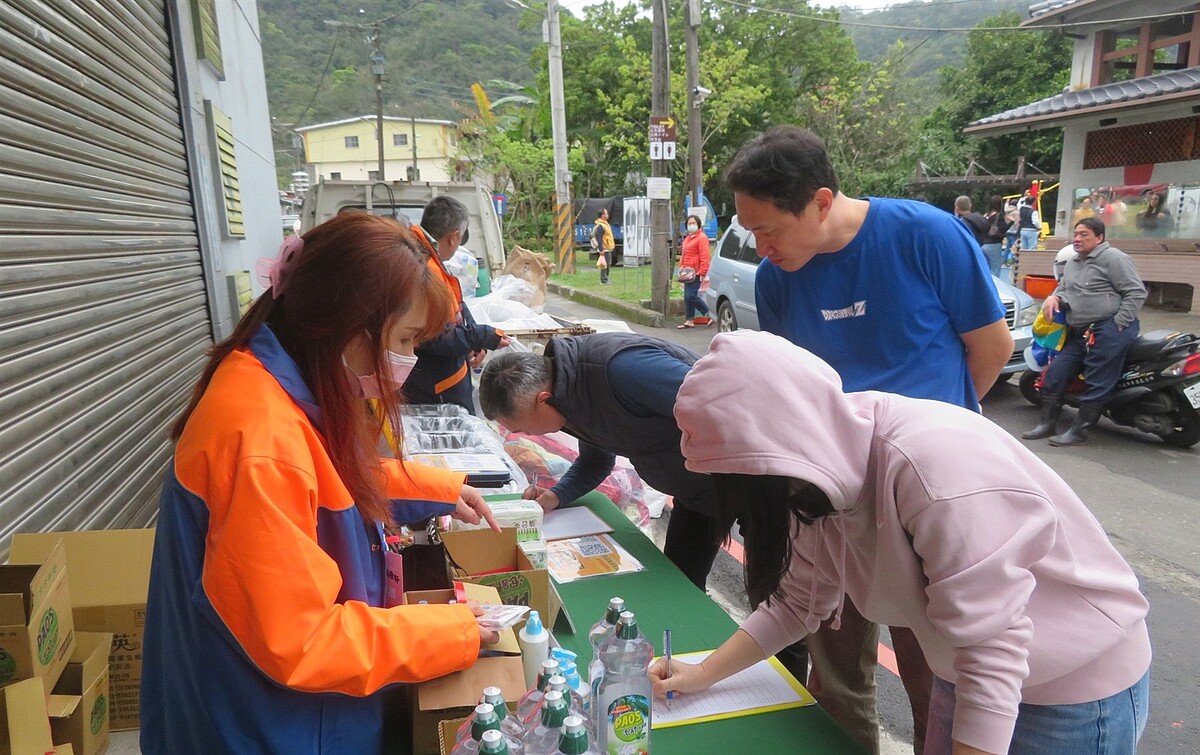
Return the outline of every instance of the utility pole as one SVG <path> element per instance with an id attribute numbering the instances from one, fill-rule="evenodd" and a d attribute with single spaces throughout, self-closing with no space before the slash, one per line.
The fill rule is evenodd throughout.
<path id="1" fill-rule="evenodd" d="M 689 104 L 688 121 L 689 190 L 691 194 L 691 208 L 697 208 L 700 204 L 700 194 L 702 190 L 702 162 L 703 140 L 701 130 L 700 105 L 702 101 L 699 82 L 699 70 L 698 29 L 701 21 L 699 0 L 686 0 L 686 82 Z"/>
<path id="2" fill-rule="evenodd" d="M 381 30 L 379 24 L 374 24 L 372 28 L 371 42 L 373 46 L 372 65 L 372 72 L 375 78 L 376 100 L 377 154 L 377 181 L 385 181 L 384 129 L 383 110 L 383 93 L 384 57 L 381 46 Z"/>
<path id="3" fill-rule="evenodd" d="M 562 50 L 558 0 L 547 0 L 548 47 L 551 109 L 555 187 L 555 245 L 558 269 L 561 273 L 570 274 L 575 272 L 573 213 L 567 151 L 562 63 Z"/>
<path id="4" fill-rule="evenodd" d="M 666 315 L 669 297 L 670 273 L 669 242 L 671 236 L 670 221 L 670 199 L 650 199 L 652 308 Z M 652 0 L 652 90 L 651 119 L 669 117 L 669 65 L 667 49 L 667 26 L 665 0 Z M 651 177 L 668 177 L 670 173 L 668 161 L 651 159 Z"/>
<path id="5" fill-rule="evenodd" d="M 418 160 L 417 134 L 416 129 L 416 121 L 415 116 L 411 116 L 411 138 L 410 136 L 412 159 L 412 176 L 410 180 L 415 183 L 420 180 Z"/>

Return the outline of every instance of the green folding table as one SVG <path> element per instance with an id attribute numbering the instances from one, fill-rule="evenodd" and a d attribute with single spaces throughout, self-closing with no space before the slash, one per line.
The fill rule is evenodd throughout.
<path id="1" fill-rule="evenodd" d="M 581 671 L 592 658 L 587 636 L 588 629 L 603 613 L 611 596 L 621 596 L 637 617 L 639 627 L 659 652 L 663 629 L 672 628 L 674 654 L 714 650 L 736 630 L 737 624 L 714 602 L 688 580 L 639 529 L 604 496 L 593 491 L 581 501 L 614 528 L 613 538 L 646 568 L 643 572 L 586 578 L 557 587 L 576 627 L 573 635 L 564 629 L 562 620 L 555 627 L 554 636 L 561 645 L 579 654 Z M 860 753 L 864 752 L 818 705 L 655 730 L 651 739 L 654 755 L 692 755 L 723 752 L 816 754 Z"/>

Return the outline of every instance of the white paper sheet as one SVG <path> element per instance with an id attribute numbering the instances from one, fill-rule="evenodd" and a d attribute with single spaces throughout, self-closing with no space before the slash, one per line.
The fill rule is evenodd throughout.
<path id="1" fill-rule="evenodd" d="M 543 518 L 543 531 L 545 540 L 550 541 L 612 532 L 613 528 L 592 511 L 584 506 L 577 507 L 559 508 L 545 514 Z"/>
<path id="2" fill-rule="evenodd" d="M 765 660 L 717 683 L 703 693 L 676 696 L 668 706 L 667 701 L 655 698 L 653 702 L 652 728 L 666 727 L 722 718 L 727 718 L 786 708 L 810 705 L 816 703 L 801 686 L 799 690 L 791 685 L 799 683 L 793 678 L 789 680 L 779 668 Z M 710 652 L 674 656 L 673 662 L 700 663 Z"/>

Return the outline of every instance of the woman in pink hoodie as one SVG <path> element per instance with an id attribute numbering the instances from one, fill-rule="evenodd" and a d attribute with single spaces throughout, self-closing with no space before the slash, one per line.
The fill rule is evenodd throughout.
<path id="1" fill-rule="evenodd" d="M 698 692 L 797 641 L 840 611 L 845 595 L 873 622 L 911 627 L 936 675 L 925 755 L 984 753 L 1132 754 L 1146 722 L 1151 651 L 1145 620 L 1148 606 L 1133 573 L 1084 504 L 1058 475 L 999 427 L 979 415 L 948 404 L 876 392 L 843 393 L 837 373 L 817 356 L 765 332 L 719 334 L 681 386 L 675 409 L 688 468 L 716 477 L 723 531 L 736 520 L 745 541 L 747 590 L 754 612 L 736 633 L 700 665 L 676 663 L 667 679 L 661 662 L 651 668 L 656 694 Z"/>

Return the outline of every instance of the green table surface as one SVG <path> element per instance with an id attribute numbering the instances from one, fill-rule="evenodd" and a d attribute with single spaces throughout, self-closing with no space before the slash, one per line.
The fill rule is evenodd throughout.
<path id="1" fill-rule="evenodd" d="M 604 496 L 594 491 L 580 500 L 614 528 L 613 537 L 646 568 L 637 573 L 587 578 L 557 587 L 576 627 L 572 635 L 560 620 L 553 631 L 557 642 L 579 655 L 581 672 L 587 667 L 592 651 L 586 635 L 591 625 L 600 619 L 611 597 L 623 597 L 628 610 L 635 612 L 641 631 L 660 653 L 663 629 L 672 628 L 673 652 L 679 654 L 715 649 L 737 629 L 737 624 L 713 601 L 687 579 L 639 529 Z M 859 753 L 864 752 L 819 706 L 814 706 L 657 730 L 653 731 L 651 743 L 655 755 L 697 755 L 717 752 L 818 754 Z"/>

